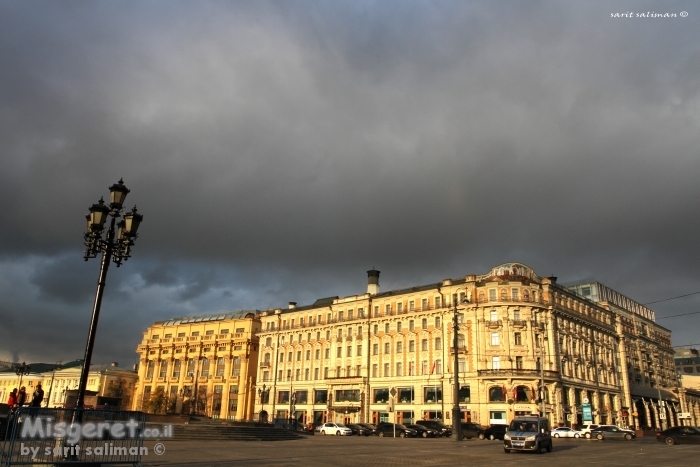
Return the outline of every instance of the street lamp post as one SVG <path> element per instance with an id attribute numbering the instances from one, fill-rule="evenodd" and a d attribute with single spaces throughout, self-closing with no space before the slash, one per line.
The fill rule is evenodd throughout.
<path id="1" fill-rule="evenodd" d="M 87 248 L 84 254 L 85 261 L 97 257 L 98 253 L 102 253 L 100 271 L 83 363 L 79 384 L 76 404 L 76 408 L 83 407 L 99 315 L 108 268 L 112 260 L 118 267 L 130 257 L 130 250 L 137 236 L 138 227 L 143 219 L 142 215 L 138 213 L 135 205 L 131 212 L 123 214 L 123 219 L 117 224 L 116 219 L 122 217 L 124 199 L 129 192 L 121 179 L 109 188 L 110 192 L 110 203 L 108 207 L 102 198 L 95 204 L 90 207 L 90 213 L 86 215 L 87 223 L 87 231 L 84 236 L 84 243 Z M 102 238 L 107 215 L 111 216 L 111 222 L 106 234 L 106 238 Z"/>
<path id="2" fill-rule="evenodd" d="M 454 372 L 453 405 L 452 412 L 453 438 L 456 441 L 462 441 L 461 424 L 461 410 L 459 404 L 459 320 L 459 316 L 456 295 L 453 300 L 454 304 L 453 315 L 453 347 L 454 359 L 453 363 L 454 367 Z M 465 297 L 462 301 L 463 304 L 469 303 Z"/>
<path id="3" fill-rule="evenodd" d="M 258 394 L 260 398 L 261 404 L 261 413 L 265 413 L 264 407 L 266 400 L 268 397 L 270 389 L 264 383 L 262 387 L 263 388 L 258 388 Z M 267 422 L 267 417 L 265 420 L 260 420 L 265 423 Z"/>
<path id="4" fill-rule="evenodd" d="M 15 372 L 19 377 L 19 381 L 18 388 L 21 389 L 22 379 L 24 375 L 28 375 L 32 366 L 28 365 L 24 362 L 21 364 L 19 364 L 14 367 Z"/>

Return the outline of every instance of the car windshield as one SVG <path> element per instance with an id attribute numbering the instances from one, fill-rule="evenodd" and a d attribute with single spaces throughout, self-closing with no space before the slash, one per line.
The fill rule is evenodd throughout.
<path id="1" fill-rule="evenodd" d="M 538 431 L 537 427 L 537 423 L 535 422 L 520 421 L 514 420 L 509 427 L 509 431 L 537 432 Z"/>
<path id="2" fill-rule="evenodd" d="M 345 425 L 341 424 L 337 424 L 338 427 L 345 427 Z"/>
<path id="3" fill-rule="evenodd" d="M 404 425 L 400 424 L 396 424 L 396 428 L 399 429 L 405 429 L 408 428 Z"/>

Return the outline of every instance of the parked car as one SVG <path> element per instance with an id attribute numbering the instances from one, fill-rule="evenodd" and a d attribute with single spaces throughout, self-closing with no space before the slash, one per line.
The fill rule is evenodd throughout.
<path id="1" fill-rule="evenodd" d="M 492 425 L 486 428 L 483 433 L 483 438 L 481 435 L 479 439 L 500 440 L 504 440 L 504 436 L 507 430 L 507 425 L 502 425 Z"/>
<path id="2" fill-rule="evenodd" d="M 452 428 L 448 427 L 438 420 L 418 420 L 415 424 L 421 425 L 427 428 L 432 429 L 441 435 L 439 436 L 448 437 L 452 436 Z"/>
<path id="3" fill-rule="evenodd" d="M 326 423 L 321 426 L 320 434 L 325 435 L 348 436 L 352 436 L 352 430 L 349 428 L 341 424 L 331 423 Z"/>
<path id="4" fill-rule="evenodd" d="M 414 430 L 407 427 L 405 425 L 382 422 L 377 426 L 377 430 L 376 434 L 380 437 L 398 437 L 402 438 L 411 437 L 416 437 L 418 433 Z"/>
<path id="5" fill-rule="evenodd" d="M 375 425 L 368 423 L 358 423 L 357 425 L 361 426 L 365 428 L 370 431 L 370 435 L 372 435 L 376 434 L 377 427 Z"/>
<path id="6" fill-rule="evenodd" d="M 369 436 L 371 433 L 373 431 L 361 425 L 357 424 L 346 424 L 348 425 L 344 425 L 352 430 L 352 435 L 363 436 Z"/>
<path id="7" fill-rule="evenodd" d="M 504 452 L 509 454 L 512 450 L 519 451 L 529 451 L 538 453 L 544 448 L 550 453 L 553 449 L 553 445 L 549 427 L 549 419 L 535 416 L 533 417 L 518 417 L 512 420 L 504 437 Z"/>
<path id="8" fill-rule="evenodd" d="M 417 437 L 421 437 L 426 438 L 439 436 L 439 434 L 434 430 L 421 425 L 414 424 L 410 424 L 406 427 L 417 431 Z"/>
<path id="9" fill-rule="evenodd" d="M 579 431 L 581 436 L 586 438 L 589 439 L 591 438 L 591 431 L 598 428 L 598 427 L 602 425 L 594 424 L 584 424 L 582 428 Z"/>
<path id="10" fill-rule="evenodd" d="M 559 427 L 551 430 L 551 434 L 555 439 L 560 437 L 565 438 L 580 438 L 582 433 L 569 427 Z"/>
<path id="11" fill-rule="evenodd" d="M 484 440 L 484 427 L 478 424 L 470 422 L 462 422 L 461 425 L 461 433 L 464 438 L 470 439 L 474 437 L 477 437 Z"/>
<path id="12" fill-rule="evenodd" d="M 676 426 L 663 431 L 655 433 L 657 441 L 662 442 L 668 445 L 681 444 L 700 444 L 700 431 L 698 428 L 687 426 Z"/>
<path id="13" fill-rule="evenodd" d="M 590 432 L 591 436 L 598 440 L 611 439 L 620 439 L 631 440 L 637 437 L 636 436 L 635 432 L 631 430 L 626 430 L 616 426 L 612 425 L 602 425 L 595 429 Z"/>

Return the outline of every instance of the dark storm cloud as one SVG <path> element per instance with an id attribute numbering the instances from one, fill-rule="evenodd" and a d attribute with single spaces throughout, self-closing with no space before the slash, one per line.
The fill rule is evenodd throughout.
<path id="1" fill-rule="evenodd" d="M 612 20 L 613 11 L 658 11 L 659 4 L 639 2 L 435 2 L 271 2 L 9 3 L 0 4 L 0 215 L 0 266 L 8 293 L 23 293 L 25 299 L 4 303 L 2 313 L 20 313 L 69 336 L 57 340 L 51 352 L 79 353 L 98 263 L 79 264 L 84 213 L 121 176 L 132 190 L 126 205 L 137 204 L 146 217 L 131 261 L 110 272 L 107 289 L 104 338 L 97 346 L 104 358 L 129 359 L 143 328 L 155 320 L 180 314 L 283 305 L 287 301 L 309 302 L 318 297 L 363 292 L 367 268 L 381 268 L 383 290 L 486 271 L 496 264 L 514 259 L 567 281 L 590 276 L 643 302 L 698 290 L 698 195 L 700 121 L 698 12 L 683 3 L 663 3 L 664 12 L 689 11 L 689 18 Z M 694 298 L 658 305 L 660 315 L 698 306 Z M 684 321 L 668 321 L 677 344 L 693 338 Z M 16 328 L 6 352 L 27 338 Z"/>

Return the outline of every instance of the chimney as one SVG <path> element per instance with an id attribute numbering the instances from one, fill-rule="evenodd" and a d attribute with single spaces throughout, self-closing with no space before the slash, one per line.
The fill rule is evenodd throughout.
<path id="1" fill-rule="evenodd" d="M 112 367 L 118 367 L 118 362 L 111 362 L 110 365 Z"/>
<path id="2" fill-rule="evenodd" d="M 291 309 L 295 309 L 297 304 L 297 302 L 288 302 L 288 308 Z"/>
<path id="3" fill-rule="evenodd" d="M 367 272 L 368 276 L 368 280 L 367 293 L 371 295 L 375 295 L 379 293 L 379 279 L 380 271 L 373 268 Z"/>

